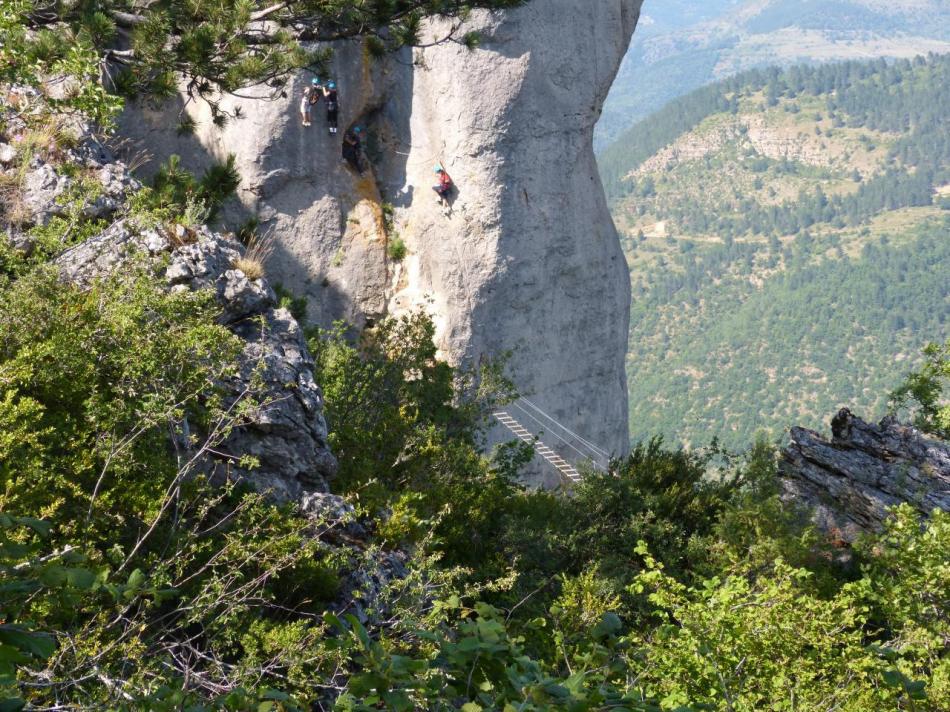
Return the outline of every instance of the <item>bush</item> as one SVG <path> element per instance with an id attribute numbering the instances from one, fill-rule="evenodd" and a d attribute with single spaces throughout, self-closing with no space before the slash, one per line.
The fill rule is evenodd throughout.
<path id="1" fill-rule="evenodd" d="M 402 238 L 397 236 L 389 240 L 387 247 L 387 253 L 391 260 L 398 262 L 404 259 L 407 253 L 407 248 Z"/>
<path id="2" fill-rule="evenodd" d="M 278 299 L 279 307 L 288 309 L 293 317 L 300 322 L 304 322 L 306 318 L 308 302 L 307 298 L 303 296 L 295 296 L 280 284 L 275 284 L 274 289 Z"/>
<path id="3" fill-rule="evenodd" d="M 200 179 L 196 179 L 192 174 L 181 167 L 180 156 L 172 155 L 165 164 L 160 166 L 153 179 L 153 191 L 151 195 L 154 208 L 177 206 L 197 205 L 204 211 L 199 222 L 214 220 L 223 204 L 236 190 L 240 183 L 240 176 L 235 167 L 235 156 L 229 155 L 225 163 L 210 166 Z"/>
<path id="4" fill-rule="evenodd" d="M 891 394 L 891 410 L 896 413 L 904 409 L 912 409 L 914 424 L 924 431 L 950 441 L 950 407 L 945 400 L 945 393 L 950 381 L 950 339 L 943 345 L 933 343 L 927 346 L 924 351 L 925 361 L 921 367 L 907 376 L 904 383 Z"/>

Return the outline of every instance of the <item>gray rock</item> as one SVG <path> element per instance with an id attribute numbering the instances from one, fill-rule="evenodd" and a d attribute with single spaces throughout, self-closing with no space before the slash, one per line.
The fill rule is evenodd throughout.
<path id="1" fill-rule="evenodd" d="M 322 394 L 313 377 L 313 362 L 299 324 L 286 310 L 276 308 L 276 296 L 264 280 L 250 280 L 232 265 L 244 252 L 241 244 L 204 228 L 176 234 L 173 239 L 155 230 L 140 231 L 121 221 L 99 235 L 64 253 L 56 260 L 65 279 L 84 285 L 97 278 L 114 272 L 137 257 L 153 258 L 168 256 L 163 275 L 172 289 L 213 289 L 222 308 L 222 321 L 245 342 L 237 375 L 225 385 L 234 400 L 252 395 L 257 406 L 216 450 L 221 453 L 219 463 L 229 476 L 242 478 L 281 501 L 301 501 L 305 495 L 328 490 L 327 480 L 336 474 L 337 463 L 328 446 Z M 240 467 L 243 455 L 256 458 L 259 466 L 249 469 Z M 180 245 L 182 236 L 190 241 Z"/>
<path id="2" fill-rule="evenodd" d="M 16 152 L 13 146 L 9 145 L 10 144 L 0 142 L 0 164 L 7 165 L 13 162 L 16 156 Z"/>
<path id="3" fill-rule="evenodd" d="M 354 507 L 341 497 L 333 494 L 313 492 L 304 495 L 300 500 L 299 508 L 302 514 L 313 521 L 330 527 L 329 540 L 359 539 L 365 541 L 370 539 L 369 532 L 359 519 Z"/>
<path id="4" fill-rule="evenodd" d="M 296 76 L 285 97 L 270 101 L 225 97 L 221 107 L 245 117 L 217 130 L 201 101 L 186 106 L 198 126 L 196 136 L 180 137 L 175 130 L 180 104 L 159 112 L 145 106 L 129 109 L 122 131 L 138 140 L 160 160 L 177 153 L 189 169 L 200 171 L 217 157 L 234 154 L 243 180 L 232 215 L 256 214 L 273 235 L 276 247 L 268 261 L 268 272 L 295 293 L 309 297 L 309 320 L 324 326 L 342 318 L 359 327 L 386 314 L 402 314 L 421 307 L 433 315 L 441 354 L 453 363 L 470 365 L 511 351 L 508 370 L 521 391 L 567 427 L 610 452 L 621 455 L 628 447 L 625 362 L 630 304 L 629 275 L 603 193 L 592 148 L 593 128 L 637 21 L 641 0 L 536 0 L 506 13 L 475 12 L 464 29 L 480 31 L 483 43 L 474 52 L 451 42 L 406 52 L 367 71 L 359 45 L 336 44 L 332 74 L 341 87 L 341 134 L 328 135 L 319 105 L 310 128 L 301 127 L 297 112 L 298 95 L 310 76 Z M 364 123 L 378 148 L 373 169 L 361 178 L 340 164 L 340 143 L 346 126 Z M 409 249 L 401 264 L 390 261 L 380 205 L 384 200 L 395 206 L 394 227 Z M 443 164 L 459 186 L 449 210 L 437 205 L 431 187 L 436 162 Z M 446 33 L 449 24 L 432 21 L 421 30 L 426 41 Z"/>
<path id="5" fill-rule="evenodd" d="M 169 248 L 166 238 L 155 231 L 140 231 L 133 229 L 124 220 L 114 224 L 102 233 L 68 250 L 57 258 L 56 263 L 65 280 L 84 286 L 88 285 L 91 281 L 112 273 L 138 256 L 149 258 L 168 252 Z"/>
<path id="6" fill-rule="evenodd" d="M 405 578 L 408 572 L 407 567 L 408 555 L 401 551 L 387 551 L 376 548 L 368 548 L 360 559 L 353 558 L 350 566 L 346 567 L 347 573 L 342 583 L 341 591 L 334 609 L 339 613 L 351 613 L 364 625 L 377 626 L 385 622 L 386 618 L 392 614 L 393 605 L 399 603 L 390 597 L 388 589 L 392 582 Z"/>
<path id="7" fill-rule="evenodd" d="M 35 157 L 23 180 L 23 192 L 26 205 L 30 211 L 32 224 L 45 225 L 54 217 L 65 215 L 67 211 L 62 199 L 73 184 L 73 179 L 58 173 L 54 165 Z M 112 163 L 100 167 L 95 175 L 101 184 L 101 192 L 95 198 L 81 206 L 81 213 L 85 218 L 98 219 L 110 217 L 122 206 L 127 195 L 141 187 L 140 183 L 132 177 L 124 165 L 117 163 Z"/>
<path id="8" fill-rule="evenodd" d="M 269 286 L 260 279 L 254 280 L 249 280 L 244 273 L 236 269 L 232 269 L 225 272 L 219 280 L 219 297 L 222 304 L 225 308 L 225 321 L 229 323 L 245 318 L 250 315 L 257 314 L 276 303 L 276 296 Z"/>
<path id="9" fill-rule="evenodd" d="M 235 431 L 222 446 L 222 450 L 229 453 L 253 455 L 260 461 L 260 472 L 253 475 L 259 487 L 266 488 L 269 480 L 277 477 L 290 497 L 296 501 L 309 492 L 327 490 L 327 480 L 335 476 L 337 464 L 327 444 L 327 428 L 323 415 L 322 393 L 314 381 L 312 373 L 313 363 L 299 325 L 287 310 L 268 308 L 255 319 L 247 317 L 230 328 L 245 341 L 239 375 L 231 385 L 232 392 L 241 393 L 253 380 L 259 404 L 250 415 L 247 423 Z"/>
<path id="10" fill-rule="evenodd" d="M 69 177 L 59 176 L 52 165 L 44 162 L 28 171 L 23 180 L 23 187 L 24 201 L 30 212 L 32 222 L 38 225 L 46 225 L 55 216 L 62 215 L 65 209 L 56 201 L 69 187 L 72 181 Z"/>
<path id="11" fill-rule="evenodd" d="M 813 431 L 802 428 L 791 428 L 791 442 L 783 452 L 780 470 L 786 497 L 806 507 L 818 527 L 848 543 L 861 533 L 878 530 L 887 516 L 888 508 L 904 502 L 911 504 L 924 516 L 936 509 L 950 512 L 950 444 L 929 438 L 914 428 L 887 417 L 877 425 L 867 423 L 843 408 L 832 421 L 832 437 L 830 441 Z"/>

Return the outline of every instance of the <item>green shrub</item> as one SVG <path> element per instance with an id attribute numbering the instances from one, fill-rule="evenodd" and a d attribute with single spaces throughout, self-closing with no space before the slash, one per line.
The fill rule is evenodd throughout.
<path id="1" fill-rule="evenodd" d="M 947 402 L 945 393 L 950 383 L 950 339 L 943 345 L 933 343 L 928 345 L 924 351 L 925 362 L 919 368 L 908 375 L 902 385 L 890 395 L 892 412 L 899 412 L 905 409 L 912 409 L 915 425 L 926 432 L 950 440 L 950 406 Z"/>
<path id="2" fill-rule="evenodd" d="M 403 239 L 397 236 L 389 240 L 387 247 L 387 253 L 391 260 L 398 262 L 403 260 L 407 253 L 407 249 Z"/>
<path id="3" fill-rule="evenodd" d="M 153 208 L 178 206 L 183 212 L 188 205 L 198 205 L 205 211 L 198 222 L 214 220 L 223 204 L 236 190 L 240 183 L 241 178 L 235 167 L 235 157 L 230 154 L 224 164 L 217 163 L 209 167 L 200 179 L 196 179 L 190 172 L 182 168 L 179 155 L 172 155 L 158 170 L 153 179 L 153 191 L 150 195 L 153 201 Z"/>
<path id="4" fill-rule="evenodd" d="M 305 296 L 295 296 L 281 284 L 277 284 L 273 286 L 278 299 L 278 303 L 281 308 L 285 308 L 289 310 L 294 318 L 301 322 L 305 322 L 306 318 L 308 301 Z"/>

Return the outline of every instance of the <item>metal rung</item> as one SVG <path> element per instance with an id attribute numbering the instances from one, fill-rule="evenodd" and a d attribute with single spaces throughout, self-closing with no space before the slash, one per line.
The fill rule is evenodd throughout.
<path id="1" fill-rule="evenodd" d="M 579 482 L 582 478 L 580 474 L 570 463 L 549 447 L 544 444 L 507 412 L 500 411 L 493 413 L 494 417 L 520 439 L 534 445 L 535 452 L 571 482 Z"/>

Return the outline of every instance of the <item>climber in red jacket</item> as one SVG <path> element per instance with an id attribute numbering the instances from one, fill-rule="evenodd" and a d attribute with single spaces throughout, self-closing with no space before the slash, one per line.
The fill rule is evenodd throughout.
<path id="1" fill-rule="evenodd" d="M 447 203 L 454 184 L 451 178 L 441 165 L 435 167 L 435 172 L 438 177 L 439 184 L 433 186 L 433 190 L 438 194 L 438 201 L 440 205 Z"/>

